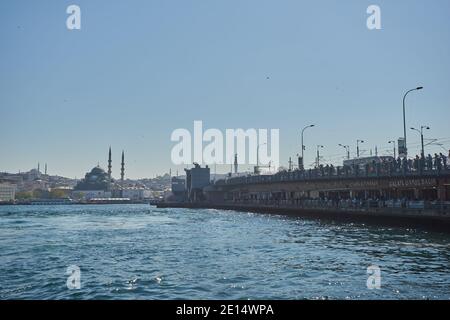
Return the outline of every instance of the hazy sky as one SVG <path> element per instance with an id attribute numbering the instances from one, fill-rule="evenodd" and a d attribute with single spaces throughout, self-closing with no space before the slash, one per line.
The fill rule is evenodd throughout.
<path id="1" fill-rule="evenodd" d="M 432 126 L 426 137 L 440 139 L 445 145 L 428 147 L 429 152 L 450 150 L 450 4 L 449 0 L 423 1 L 338 0 L 332 1 L 199 0 L 85 1 L 0 1 L 0 171 L 24 171 L 47 162 L 50 174 L 80 177 L 98 163 L 105 167 L 109 144 L 113 150 L 113 176 L 119 176 L 120 150 L 126 151 L 126 173 L 128 177 L 148 177 L 175 169 L 170 160 L 172 130 L 179 128 L 193 129 L 193 120 L 202 120 L 206 128 L 280 128 L 281 165 L 287 166 L 288 157 L 300 152 L 300 129 L 313 122 L 318 126 L 308 131 L 305 137 L 307 164 L 313 163 L 316 145 L 322 144 L 324 158 L 339 164 L 345 153 L 338 143 L 350 144 L 355 153 L 356 138 L 366 140 L 363 150 L 378 147 L 381 154 L 392 148 L 387 142 L 402 136 L 402 96 L 406 90 L 423 84 L 424 91 L 410 93 L 407 102 L 408 127 L 424 124 Z M 66 27 L 66 9 L 71 3 L 81 6 L 81 30 L 69 31 Z M 368 30 L 366 9 L 371 3 L 381 6 L 382 30 Z M 419 135 L 408 129 L 410 153 L 418 152 Z"/>

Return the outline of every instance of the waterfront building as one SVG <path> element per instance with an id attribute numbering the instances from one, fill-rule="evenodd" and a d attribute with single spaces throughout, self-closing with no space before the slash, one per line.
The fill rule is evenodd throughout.
<path id="1" fill-rule="evenodd" d="M 8 202 L 13 201 L 15 200 L 16 186 L 17 185 L 2 183 L 0 185 L 0 202 Z"/>
<path id="2" fill-rule="evenodd" d="M 72 197 L 76 199 L 88 200 L 102 198 L 110 198 L 112 197 L 112 193 L 111 191 L 99 190 L 75 190 L 73 191 L 72 192 Z"/>
<path id="3" fill-rule="evenodd" d="M 171 182 L 171 189 L 172 193 L 177 194 L 185 193 L 186 191 L 186 180 L 182 178 L 176 177 L 172 177 Z"/>
<path id="4" fill-rule="evenodd" d="M 190 169 L 185 169 L 186 175 L 186 188 L 187 196 L 188 200 L 193 202 L 198 201 L 204 198 L 203 189 L 204 188 L 210 185 L 210 169 L 207 165 L 204 169 L 198 164 L 194 162 L 194 168 Z"/>
<path id="5" fill-rule="evenodd" d="M 148 199 L 150 199 L 152 194 L 150 190 L 145 188 L 137 187 L 123 187 L 121 191 L 121 197 L 124 198 L 128 198 L 132 200 L 133 201 L 140 201 Z"/>
<path id="6" fill-rule="evenodd" d="M 171 192 L 167 193 L 168 194 L 164 197 L 167 201 L 180 202 L 185 201 L 187 192 L 186 187 L 186 181 L 184 178 L 176 177 L 172 177 L 171 180 Z"/>

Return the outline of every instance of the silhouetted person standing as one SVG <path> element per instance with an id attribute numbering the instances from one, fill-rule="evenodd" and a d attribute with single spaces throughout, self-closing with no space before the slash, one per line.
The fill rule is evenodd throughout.
<path id="1" fill-rule="evenodd" d="M 417 154 L 413 162 L 413 166 L 414 170 L 418 172 L 419 171 L 420 163 L 420 159 L 418 155 Z"/>
<path id="2" fill-rule="evenodd" d="M 433 159 L 431 155 L 432 154 L 428 154 L 427 159 L 427 170 L 430 170 L 430 172 L 433 168 Z"/>
<path id="3" fill-rule="evenodd" d="M 441 153 L 440 152 L 440 156 L 442 160 L 444 170 L 447 169 L 447 157 L 445 156 Z"/>
<path id="4" fill-rule="evenodd" d="M 435 154 L 434 159 L 434 163 L 435 167 L 438 171 L 439 172 L 441 171 L 442 167 L 441 157 L 436 153 Z"/>

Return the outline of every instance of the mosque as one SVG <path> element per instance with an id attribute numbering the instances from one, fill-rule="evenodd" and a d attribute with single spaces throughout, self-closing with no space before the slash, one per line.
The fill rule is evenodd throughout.
<path id="1" fill-rule="evenodd" d="M 142 201 L 151 197 L 151 190 L 141 185 L 133 185 L 125 182 L 125 158 L 124 151 L 122 151 L 121 160 L 120 180 L 116 180 L 112 178 L 112 157 L 111 146 L 109 152 L 107 172 L 98 165 L 89 172 L 85 174 L 85 177 L 77 183 L 72 192 L 72 196 L 76 199 L 83 199 L 88 201 L 92 201 L 96 203 L 126 203 L 123 201 Z"/>
<path id="2" fill-rule="evenodd" d="M 124 151 L 122 151 L 121 173 L 121 177 L 120 181 L 115 181 L 112 177 L 112 159 L 111 146 L 109 149 L 108 168 L 107 172 L 98 165 L 85 175 L 84 179 L 78 182 L 73 191 L 92 192 L 102 197 L 107 196 L 111 196 L 115 189 L 120 189 L 121 184 L 123 184 L 124 180 L 125 169 L 124 156 Z"/>

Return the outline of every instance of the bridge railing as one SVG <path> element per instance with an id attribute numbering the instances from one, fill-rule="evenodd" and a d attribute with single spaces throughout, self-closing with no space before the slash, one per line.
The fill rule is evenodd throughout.
<path id="1" fill-rule="evenodd" d="M 284 171 L 271 175 L 252 175 L 218 180 L 215 184 L 219 186 L 224 185 L 256 184 L 261 183 L 288 182 L 335 179 L 350 178 L 368 178 L 391 177 L 406 177 L 429 176 L 435 176 L 450 175 L 450 167 L 437 165 L 429 167 L 419 168 L 407 165 L 395 165 L 392 163 L 386 163 L 384 164 L 376 164 L 362 168 L 359 166 L 350 167 L 346 166 L 341 167 L 325 166 L 313 169 L 304 170 Z"/>

